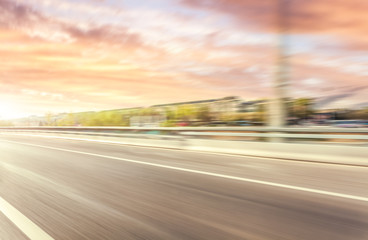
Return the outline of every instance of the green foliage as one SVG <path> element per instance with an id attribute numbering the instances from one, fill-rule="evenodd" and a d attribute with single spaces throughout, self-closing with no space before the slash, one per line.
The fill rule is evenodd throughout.
<path id="1" fill-rule="evenodd" d="M 139 110 L 138 115 L 141 116 L 148 116 L 157 115 L 158 113 L 155 109 L 151 108 L 143 108 Z"/>
<path id="2" fill-rule="evenodd" d="M 53 115 L 50 113 L 46 114 L 45 119 L 45 125 L 71 126 L 129 126 L 131 118 L 135 116 L 147 117 L 152 116 L 165 115 L 167 120 L 160 125 L 162 126 L 169 127 L 176 126 L 176 123 L 181 122 L 196 122 L 201 124 L 215 120 L 220 120 L 226 122 L 239 121 L 243 120 L 255 122 L 266 122 L 268 117 L 267 108 L 267 101 L 263 99 L 256 101 L 255 110 L 251 112 L 237 113 L 223 113 L 221 114 L 212 112 L 208 105 L 193 104 L 179 105 L 175 105 L 164 109 L 150 108 L 125 109 L 117 110 L 95 112 L 73 113 L 66 114 L 62 117 Z M 289 116 L 294 116 L 300 118 L 309 118 L 314 113 L 313 106 L 313 99 L 305 98 L 300 98 L 288 101 Z M 351 116 L 355 118 L 364 119 L 368 119 L 368 109 L 350 112 Z"/>
<path id="3" fill-rule="evenodd" d="M 176 118 L 177 120 L 186 121 L 194 120 L 196 118 L 197 114 L 197 109 L 192 105 L 181 105 L 177 107 L 176 112 Z"/>
<path id="4" fill-rule="evenodd" d="M 240 120 L 237 118 L 239 118 L 238 114 L 234 113 L 224 113 L 220 115 L 219 119 L 224 122 L 230 122 Z"/>
<path id="5" fill-rule="evenodd" d="M 297 117 L 301 119 L 305 119 L 310 117 L 313 115 L 314 111 L 313 106 L 314 102 L 313 99 L 309 98 L 300 98 L 293 100 L 289 105 L 289 110 L 290 114 L 288 115 L 292 116 Z"/>
<path id="6" fill-rule="evenodd" d="M 256 122 L 259 122 L 266 123 L 268 118 L 268 113 L 267 104 L 269 104 L 269 102 L 268 101 L 264 101 L 263 103 L 258 104 L 257 110 L 255 115 L 251 117 L 253 118 L 252 120 Z"/>
<path id="7" fill-rule="evenodd" d="M 76 120 L 74 114 L 70 113 L 63 116 L 61 120 L 56 121 L 56 125 L 59 126 L 75 126 L 76 124 Z M 46 124 L 48 124 L 47 122 Z"/>
<path id="8" fill-rule="evenodd" d="M 46 126 L 55 126 L 56 124 L 56 122 L 53 117 L 55 116 L 50 112 L 48 112 L 47 114 L 46 112 L 45 118 L 45 122 L 43 124 Z"/>
<path id="9" fill-rule="evenodd" d="M 172 120 L 168 120 L 164 122 L 161 124 L 161 127 L 175 127 L 176 125 L 176 121 Z"/>
<path id="10" fill-rule="evenodd" d="M 75 114 L 71 113 L 67 114 L 61 119 L 56 122 L 58 126 L 129 126 L 129 115 L 122 112 L 112 111 L 103 111 L 101 112 L 95 112 L 79 113 Z"/>
<path id="11" fill-rule="evenodd" d="M 176 119 L 176 112 L 170 108 L 167 107 L 165 110 L 166 117 L 168 121 L 171 121 Z"/>
<path id="12" fill-rule="evenodd" d="M 196 118 L 201 121 L 206 122 L 208 122 L 212 120 L 212 118 L 210 110 L 208 106 L 203 106 L 199 107 L 199 108 L 196 113 Z"/>

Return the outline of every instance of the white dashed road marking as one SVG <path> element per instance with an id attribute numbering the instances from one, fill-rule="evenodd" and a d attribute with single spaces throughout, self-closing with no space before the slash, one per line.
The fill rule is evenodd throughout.
<path id="1" fill-rule="evenodd" d="M 1 197 L 0 198 L 0 211 L 19 228 L 29 239 L 34 240 L 53 240 L 53 238 L 44 231 L 24 215 L 9 203 Z"/>

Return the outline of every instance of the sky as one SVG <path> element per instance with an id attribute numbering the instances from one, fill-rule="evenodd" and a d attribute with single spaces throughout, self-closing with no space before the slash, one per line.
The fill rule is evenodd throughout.
<path id="1" fill-rule="evenodd" d="M 318 108 L 368 107 L 368 4 L 367 0 L 282 0 L 286 5 L 280 10 L 277 0 L 73 0 L 0 0 L 0 118 L 11 118 L 50 113 L 73 112 L 133 107 L 175 102 L 219 98 L 227 96 L 239 96 L 245 100 L 272 97 L 272 90 L 277 52 L 277 15 L 281 12 L 286 25 L 286 37 L 289 68 L 289 79 L 288 96 L 293 97 L 312 97 L 318 99 Z"/>

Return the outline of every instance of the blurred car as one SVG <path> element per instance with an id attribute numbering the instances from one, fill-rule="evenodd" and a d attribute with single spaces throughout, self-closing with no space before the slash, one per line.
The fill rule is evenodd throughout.
<path id="1" fill-rule="evenodd" d="M 238 120 L 240 121 L 232 121 L 227 123 L 228 126 L 250 126 L 252 125 L 250 121 L 242 120 Z"/>
<path id="2" fill-rule="evenodd" d="M 368 121 L 364 120 L 336 120 L 331 122 L 331 125 L 335 127 L 353 128 L 357 128 L 368 127 Z"/>
<path id="3" fill-rule="evenodd" d="M 219 121 L 212 121 L 207 123 L 203 126 L 216 127 L 222 127 L 227 126 L 227 122 Z"/>

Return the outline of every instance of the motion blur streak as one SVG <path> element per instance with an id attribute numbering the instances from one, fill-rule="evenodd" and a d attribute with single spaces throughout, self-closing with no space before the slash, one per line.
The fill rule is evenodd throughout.
<path id="1" fill-rule="evenodd" d="M 247 182 L 260 184 L 282 188 L 290 189 L 299 191 L 303 191 L 313 193 L 325 195 L 337 197 L 361 201 L 368 202 L 368 198 L 332 192 L 294 186 L 290 185 L 264 181 L 255 180 L 255 179 L 244 178 L 214 173 L 209 172 L 183 168 L 175 167 L 167 165 L 158 164 L 146 162 L 123 158 L 91 153 L 87 152 L 75 151 L 67 149 L 51 147 L 46 146 L 13 141 L 5 141 L 12 143 L 32 146 L 49 149 L 74 153 L 88 155 L 98 157 L 111 159 L 133 163 L 146 165 L 163 168 L 193 173 L 217 177 L 234 180 Z"/>
<path id="2" fill-rule="evenodd" d="M 368 238 L 368 202 L 333 195 L 319 194 L 262 183 L 276 183 L 286 186 L 297 186 L 301 189 L 318 189 L 322 192 L 339 193 L 346 196 L 358 196 L 368 199 L 368 168 L 288 161 L 275 161 L 241 157 L 147 148 L 58 139 L 23 136 L 8 136 L 2 135 L 0 143 L 1 158 L 0 165 L 0 196 L 55 239 L 175 239 L 232 239 L 273 240 L 278 239 L 295 240 L 326 239 L 343 240 L 364 240 Z M 27 239 L 6 217 L 0 224 L 0 229 L 6 229 L 4 240 Z M 259 184 L 239 179 L 257 180 Z"/>
<path id="3" fill-rule="evenodd" d="M 53 238 L 51 237 L 31 221 L 11 205 L 2 198 L 0 196 L 0 211 L 6 216 L 24 233 L 32 240 L 53 240 Z"/>

